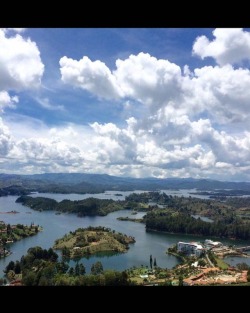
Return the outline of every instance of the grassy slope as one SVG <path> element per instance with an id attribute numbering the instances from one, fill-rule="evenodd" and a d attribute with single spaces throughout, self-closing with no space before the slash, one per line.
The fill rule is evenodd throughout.
<path id="1" fill-rule="evenodd" d="M 77 255 L 87 255 L 94 254 L 98 252 L 110 251 L 121 252 L 125 252 L 128 248 L 128 244 L 134 242 L 132 238 L 125 235 L 116 233 L 98 230 L 93 230 L 79 229 L 72 233 L 66 234 L 63 238 L 56 240 L 54 247 L 56 249 L 62 249 L 65 247 L 70 249 L 70 256 L 73 257 Z"/>

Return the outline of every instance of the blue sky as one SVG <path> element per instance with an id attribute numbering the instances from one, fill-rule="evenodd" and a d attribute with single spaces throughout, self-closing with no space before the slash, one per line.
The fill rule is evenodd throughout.
<path id="1" fill-rule="evenodd" d="M 0 29 L 0 156 L 1 172 L 27 174 L 49 172 L 73 172 L 106 173 L 111 175 L 141 177 L 181 177 L 210 178 L 224 180 L 250 180 L 250 127 L 248 122 L 250 111 L 250 74 L 249 70 L 250 48 L 250 29 L 162 28 L 30 28 L 24 29 Z"/>
<path id="2" fill-rule="evenodd" d="M 51 125 L 70 121 L 79 124 L 98 121 L 103 123 L 107 123 L 113 121 L 123 124 L 124 119 L 121 113 L 123 106 L 111 101 L 100 101 L 88 93 L 85 93 L 81 90 L 68 88 L 60 82 L 60 74 L 59 61 L 61 57 L 66 56 L 79 61 L 83 56 L 88 56 L 92 61 L 100 60 L 106 64 L 112 71 L 116 68 L 115 63 L 118 58 L 125 59 L 132 54 L 136 55 L 141 52 L 146 52 L 159 59 L 167 59 L 183 67 L 187 63 L 191 68 L 202 62 L 197 58 L 192 58 L 192 45 L 196 38 L 200 33 L 200 29 L 132 29 L 120 28 L 114 29 L 98 28 L 94 29 L 72 28 L 65 29 L 55 28 L 47 28 L 41 29 L 37 28 L 35 29 L 27 29 L 24 35 L 29 37 L 36 42 L 41 54 L 41 58 L 45 66 L 45 70 L 42 82 L 43 86 L 50 89 L 40 91 L 43 96 L 49 99 L 51 103 L 62 105 L 70 110 L 49 112 L 45 110 L 35 103 L 32 104 L 33 109 L 31 111 L 30 99 L 27 99 L 27 106 L 23 105 L 21 109 L 20 113 L 41 119 L 45 122 Z M 211 37 L 211 30 L 203 29 L 202 34 L 206 34 Z M 208 60 L 205 64 L 210 64 Z"/>

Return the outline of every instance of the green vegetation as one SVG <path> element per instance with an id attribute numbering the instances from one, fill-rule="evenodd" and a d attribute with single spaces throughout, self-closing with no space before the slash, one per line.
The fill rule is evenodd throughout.
<path id="1" fill-rule="evenodd" d="M 0 221 L 0 258 L 8 256 L 10 252 L 7 248 L 7 244 L 12 243 L 27 237 L 35 235 L 40 231 L 43 229 L 38 225 L 34 225 L 33 222 L 30 226 L 19 224 L 15 225 L 5 224 L 4 222 Z"/>
<path id="2" fill-rule="evenodd" d="M 244 263 L 237 264 L 237 269 L 232 270 L 226 269 L 216 269 L 212 271 L 205 267 L 209 267 L 205 258 L 187 257 L 184 263 L 178 265 L 171 269 L 166 269 L 158 267 L 156 263 L 156 258 L 150 255 L 149 260 L 150 267 L 142 264 L 141 267 L 132 267 L 121 272 L 112 270 L 105 270 L 101 262 L 98 261 L 92 265 L 90 274 L 86 274 L 85 265 L 77 261 L 74 265 L 70 267 L 66 259 L 62 257 L 62 261 L 58 261 L 58 256 L 51 248 L 47 250 L 40 247 L 33 247 L 28 250 L 27 254 L 15 262 L 10 261 L 4 271 L 9 281 L 14 284 L 19 280 L 19 284 L 27 286 L 59 286 L 63 285 L 72 286 L 124 286 L 137 285 L 170 286 L 176 285 L 178 286 L 185 285 L 185 280 L 196 282 L 197 279 L 205 275 L 205 280 L 211 280 L 207 284 L 213 284 L 222 285 L 221 280 L 217 282 L 222 276 L 232 277 L 232 278 L 246 270 L 248 283 L 241 281 L 232 281 L 232 284 L 243 285 L 249 285 L 250 279 L 250 270 L 248 265 Z M 6 284 L 6 278 L 0 279 L 0 285 Z M 193 265 L 198 259 L 198 267 Z"/>
<path id="3" fill-rule="evenodd" d="M 217 257 L 215 257 L 216 263 L 219 268 L 225 270 L 229 268 L 229 265 L 221 259 Z"/>
<path id="4" fill-rule="evenodd" d="M 164 193 L 156 192 L 146 192 L 148 193 L 136 194 L 132 194 L 126 198 L 126 201 L 132 201 L 136 203 L 143 203 L 147 204 L 151 201 L 157 204 L 155 207 L 149 206 L 146 214 L 143 218 L 147 230 L 155 230 L 173 233 L 190 234 L 208 236 L 224 237 L 228 238 L 249 240 L 250 236 L 250 198 L 242 198 L 238 205 L 236 200 L 231 198 L 224 202 L 203 199 L 169 196 Z M 205 222 L 199 217 L 199 219 L 192 217 L 196 215 L 212 218 L 213 223 Z M 157 205 L 163 206 L 163 208 L 158 208 Z"/>
<path id="5" fill-rule="evenodd" d="M 177 197 L 169 196 L 164 193 L 156 192 L 146 192 L 139 194 L 132 194 L 126 197 L 124 201 L 105 200 L 93 198 L 75 201 L 65 200 L 58 202 L 52 199 L 40 197 L 34 198 L 26 195 L 19 197 L 16 201 L 28 206 L 35 210 L 54 210 L 58 212 L 62 212 L 75 213 L 79 216 L 93 216 L 97 215 L 104 216 L 111 212 L 124 209 L 130 209 L 134 212 L 139 211 L 146 211 L 147 213 L 142 220 L 134 219 L 127 217 L 120 217 L 118 220 L 140 222 L 145 222 L 147 230 L 152 230 L 163 231 L 173 233 L 189 234 L 220 237 L 249 240 L 250 236 L 250 197 L 240 201 L 240 205 L 233 199 L 229 199 L 225 202 L 192 198 Z M 199 218 L 192 217 L 197 215 L 211 218 L 213 223 L 206 222 Z M 149 202 L 156 203 L 155 205 L 150 205 Z"/>
<path id="6" fill-rule="evenodd" d="M 146 223 L 146 230 L 155 230 L 168 232 L 173 233 L 190 234 L 206 236 L 226 237 L 229 238 L 244 239 L 246 240 L 250 238 L 250 226 L 244 223 L 232 222 L 233 223 L 219 222 L 209 223 L 193 217 L 187 214 L 178 212 L 170 212 L 166 210 L 155 210 L 148 213 L 144 219 Z"/>
<path id="7" fill-rule="evenodd" d="M 42 197 L 33 197 L 25 195 L 18 198 L 17 197 L 16 203 L 21 203 L 35 210 L 41 210 L 39 211 L 50 210 L 55 210 L 58 204 L 56 200 L 48 198 Z"/>
<path id="8" fill-rule="evenodd" d="M 126 272 L 120 272 L 112 270 L 104 270 L 101 262 L 97 262 L 91 266 L 91 274 L 87 275 L 83 264 L 76 263 L 74 267 L 69 267 L 68 263 L 64 261 L 58 262 L 58 255 L 51 248 L 47 250 L 40 247 L 34 247 L 29 249 L 26 255 L 22 256 L 21 260 L 15 262 L 11 261 L 6 267 L 5 272 L 10 282 L 19 279 L 22 285 L 29 286 L 60 286 L 64 285 L 71 286 L 106 286 L 133 285 Z M 0 283 L 4 283 L 3 279 Z"/>
<path id="9" fill-rule="evenodd" d="M 118 201 L 111 200 L 107 199 L 103 199 L 89 198 L 82 200 L 70 201 L 72 200 L 62 200 L 61 202 L 57 202 L 57 201 L 49 198 L 41 197 L 21 196 L 16 201 L 17 203 L 21 203 L 35 210 L 43 211 L 44 210 L 54 210 L 59 212 L 76 213 L 79 217 L 88 216 L 96 216 L 94 215 L 104 216 L 111 212 L 123 209 L 122 204 Z"/>
<path id="10" fill-rule="evenodd" d="M 88 256 L 100 252 L 105 252 L 110 251 L 118 253 L 126 252 L 129 248 L 129 244 L 135 242 L 134 237 L 128 236 L 124 234 L 118 233 L 115 230 L 111 231 L 111 229 L 99 226 L 100 227 L 93 227 L 89 226 L 88 228 L 80 228 L 75 231 L 65 235 L 64 237 L 55 241 L 54 249 L 62 250 L 63 256 L 71 258 L 75 258 L 84 256 Z"/>
<path id="11" fill-rule="evenodd" d="M 135 219 L 137 218 L 122 217 L 118 217 L 117 220 L 124 221 L 130 221 L 140 223 L 144 222 L 143 221 L 143 219 L 137 219 L 139 218 Z"/>

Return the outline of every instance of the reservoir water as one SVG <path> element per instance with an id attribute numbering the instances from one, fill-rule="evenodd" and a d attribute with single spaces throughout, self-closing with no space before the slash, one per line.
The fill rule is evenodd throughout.
<path id="1" fill-rule="evenodd" d="M 131 211 L 125 210 L 114 212 L 102 217 L 88 217 L 80 218 L 73 214 L 56 214 L 52 211 L 35 211 L 19 203 L 15 203 L 17 196 L 9 196 L 7 197 L 0 197 L 0 219 L 6 223 L 14 224 L 18 223 L 28 225 L 32 223 L 38 224 L 43 227 L 43 231 L 36 235 L 11 244 L 10 249 L 12 253 L 10 256 L 0 259 L 0 278 L 4 275 L 3 271 L 7 265 L 11 260 L 15 261 L 20 259 L 22 255 L 26 254 L 28 249 L 35 246 L 40 246 L 47 249 L 53 246 L 55 240 L 63 236 L 63 235 L 80 227 L 97 226 L 104 226 L 135 237 L 137 243 L 131 244 L 127 253 L 116 255 L 105 255 L 93 256 L 88 259 L 82 258 L 79 262 L 84 264 L 88 273 L 91 265 L 98 260 L 102 262 L 104 269 L 110 269 L 123 270 L 134 266 L 149 265 L 149 259 L 151 254 L 157 261 L 158 266 L 165 268 L 171 268 L 180 263 L 176 257 L 166 254 L 168 247 L 180 241 L 203 241 L 208 238 L 198 236 L 182 235 L 177 235 L 155 232 L 145 232 L 145 224 L 136 223 L 128 221 L 120 221 L 116 218 L 121 216 L 126 217 L 139 218 L 143 216 L 146 212 L 140 212 L 135 215 L 131 215 Z M 90 197 L 105 199 L 124 200 L 126 196 L 133 192 L 107 191 L 105 193 L 99 194 L 87 194 L 83 195 L 75 194 L 52 194 L 48 193 L 40 194 L 32 194 L 33 198 L 39 196 L 52 198 L 58 201 L 65 199 L 74 200 L 84 199 Z M 224 240 L 220 239 L 223 243 L 229 243 L 241 246 L 250 244 L 250 242 Z M 238 263 L 243 261 L 235 262 L 236 258 L 230 258 L 227 260 L 229 264 Z M 250 258 L 243 258 L 245 262 L 250 265 Z M 12 214 L 3 212 L 16 211 L 20 213 Z M 172 194 L 171 191 L 166 191 L 167 194 Z M 180 196 L 181 190 L 176 195 Z M 186 189 L 185 196 L 188 196 Z M 75 261 L 71 261 L 72 266 Z M 135 191 L 139 193 L 144 191 Z M 117 195 L 118 193 L 123 195 Z"/>

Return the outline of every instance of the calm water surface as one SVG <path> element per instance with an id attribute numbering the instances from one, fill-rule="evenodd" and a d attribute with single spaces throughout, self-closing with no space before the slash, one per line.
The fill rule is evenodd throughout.
<path id="1" fill-rule="evenodd" d="M 12 260 L 19 260 L 27 251 L 30 247 L 39 246 L 47 249 L 53 246 L 55 240 L 61 237 L 66 233 L 74 230 L 80 227 L 97 226 L 104 226 L 135 237 L 136 243 L 131 245 L 127 253 L 110 256 L 105 255 L 101 256 L 93 256 L 88 259 L 84 258 L 80 260 L 85 266 L 88 273 L 91 265 L 98 260 L 102 262 L 104 269 L 110 269 L 123 270 L 133 266 L 149 265 L 149 258 L 151 253 L 156 258 L 158 266 L 165 268 L 171 268 L 179 263 L 178 258 L 165 254 L 168 247 L 179 241 L 202 241 L 208 238 L 203 237 L 178 235 L 154 232 L 146 232 L 144 224 L 137 223 L 126 221 L 118 221 L 116 217 L 125 216 L 130 216 L 134 218 L 141 218 L 146 212 L 141 212 L 136 215 L 131 215 L 131 211 L 125 210 L 111 213 L 104 217 L 88 217 L 80 218 L 73 214 L 64 214 L 56 215 L 55 212 L 41 212 L 35 211 L 18 203 L 14 203 L 18 196 L 0 197 L 0 218 L 5 223 L 15 224 L 19 223 L 29 225 L 33 222 L 42 226 L 44 230 L 36 235 L 11 244 L 12 255 L 0 260 L 0 277 L 4 275 L 3 271 L 7 265 Z M 52 198 L 58 201 L 65 199 L 74 200 L 85 199 L 89 197 L 104 199 L 124 200 L 131 192 L 109 191 L 101 194 L 87 194 L 83 195 L 75 194 L 52 194 L 48 193 L 32 194 L 33 197 L 41 196 Z M 1 213 L 10 211 L 13 210 L 20 212 L 16 214 L 11 214 Z M 248 243 L 236 241 L 238 246 L 245 245 Z M 225 243 L 236 243 L 228 240 L 219 240 Z M 229 258 L 228 262 L 230 263 L 234 260 L 240 258 Z M 248 263 L 249 259 L 244 258 L 244 262 Z M 116 196 L 117 193 L 122 194 L 122 196 Z M 135 191 L 139 193 L 146 191 Z M 170 190 L 165 192 L 171 194 Z M 71 261 L 72 266 L 75 261 Z M 242 262 L 240 259 L 237 263 Z"/>

